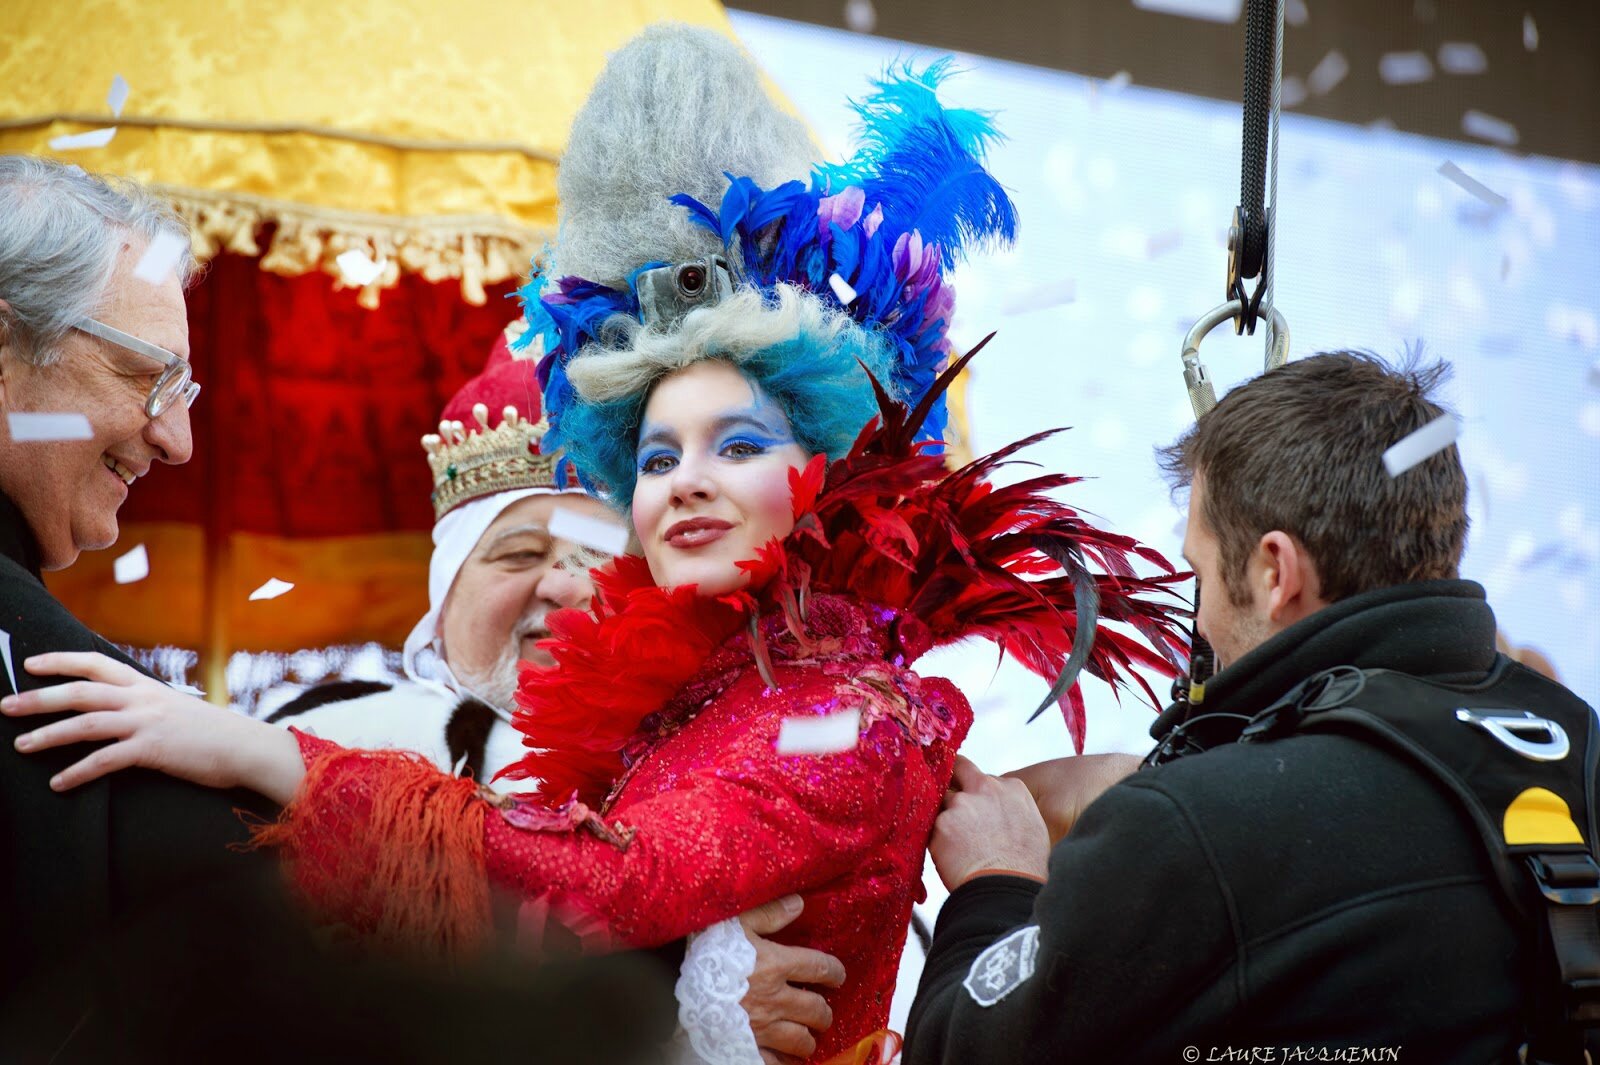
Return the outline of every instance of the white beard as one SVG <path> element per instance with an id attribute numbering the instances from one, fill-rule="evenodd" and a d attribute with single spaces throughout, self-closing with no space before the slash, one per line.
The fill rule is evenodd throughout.
<path id="1" fill-rule="evenodd" d="M 509 713 L 516 712 L 515 696 L 520 680 L 521 642 L 522 634 L 533 632 L 547 634 L 546 620 L 551 609 L 541 605 L 536 607 L 515 626 L 510 639 L 493 662 L 482 672 L 452 669 L 465 694 L 470 694 L 496 709 Z"/>

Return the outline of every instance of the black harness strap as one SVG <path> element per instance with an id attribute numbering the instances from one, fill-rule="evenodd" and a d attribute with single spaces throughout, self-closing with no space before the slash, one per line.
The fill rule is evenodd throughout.
<path id="1" fill-rule="evenodd" d="M 1296 733 L 1327 730 L 1363 738 L 1401 755 L 1443 786 L 1455 799 L 1481 839 L 1510 914 L 1538 945 L 1533 957 L 1532 992 L 1519 1061 L 1552 1065 L 1583 1065 L 1585 1030 L 1600 1027 L 1600 864 L 1596 860 L 1596 795 L 1600 742 L 1594 711 L 1566 689 L 1501 656 L 1485 681 L 1473 686 L 1445 685 L 1399 673 L 1342 666 L 1312 676 L 1250 722 L 1240 736 L 1240 742 L 1263 742 Z M 1513 830 L 1513 814 L 1536 810 L 1532 821 Z M 1569 826 L 1557 815 L 1558 803 L 1572 815 Z"/>

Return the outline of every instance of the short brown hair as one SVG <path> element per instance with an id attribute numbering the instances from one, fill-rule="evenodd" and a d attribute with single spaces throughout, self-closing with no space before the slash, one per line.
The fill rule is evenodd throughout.
<path id="1" fill-rule="evenodd" d="M 1235 605 L 1247 601 L 1246 562 L 1262 536 L 1276 529 L 1298 538 L 1315 562 L 1324 600 L 1333 601 L 1383 586 L 1456 576 L 1467 533 L 1466 479 L 1454 444 L 1394 478 L 1381 463 L 1384 450 L 1447 411 L 1428 396 L 1450 373 L 1443 361 L 1421 366 L 1415 351 L 1396 369 L 1368 351 L 1339 351 L 1318 354 L 1289 363 L 1235 388 L 1172 445 L 1158 450 L 1158 460 L 1177 488 L 1191 485 L 1197 473 L 1204 477 L 1203 518 L 1219 541 L 1222 578 Z"/>

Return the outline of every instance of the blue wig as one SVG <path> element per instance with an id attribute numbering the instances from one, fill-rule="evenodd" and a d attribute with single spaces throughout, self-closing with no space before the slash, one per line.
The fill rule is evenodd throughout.
<path id="1" fill-rule="evenodd" d="M 616 348 L 593 343 L 567 367 L 574 389 L 563 413 L 555 446 L 562 448 L 586 486 L 624 513 L 630 508 L 637 475 L 636 448 L 644 411 L 654 386 L 672 373 L 705 359 L 723 359 L 737 369 L 783 410 L 796 440 L 808 453 L 840 458 L 878 412 L 869 374 L 895 394 L 891 382 L 894 359 L 879 332 L 863 328 L 813 295 L 783 284 L 767 292 L 748 287 L 718 304 L 691 312 L 668 329 L 633 327 L 625 330 Z"/>

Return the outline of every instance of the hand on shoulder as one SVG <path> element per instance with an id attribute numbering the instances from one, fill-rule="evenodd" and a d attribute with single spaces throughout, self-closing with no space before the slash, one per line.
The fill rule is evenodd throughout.
<path id="1" fill-rule="evenodd" d="M 52 789 L 66 791 L 116 771 L 137 766 L 155 770 L 211 788 L 248 787 L 281 804 L 288 803 L 305 771 L 296 740 L 290 733 L 178 691 L 100 653 L 53 653 L 30 657 L 22 665 L 35 676 L 63 676 L 84 678 L 7 697 L 0 704 L 0 711 L 15 717 L 76 712 L 71 716 L 18 736 L 15 747 L 26 755 L 81 742 L 107 742 L 52 778 Z"/>

